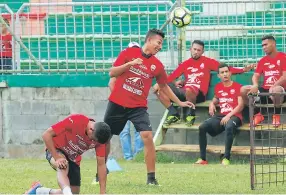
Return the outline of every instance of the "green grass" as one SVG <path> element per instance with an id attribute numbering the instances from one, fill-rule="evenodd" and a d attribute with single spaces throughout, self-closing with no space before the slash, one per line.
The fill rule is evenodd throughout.
<path id="1" fill-rule="evenodd" d="M 113 172 L 108 175 L 107 193 L 112 194 L 187 194 L 217 194 L 221 193 L 226 194 L 233 194 L 238 193 L 242 194 L 251 193 L 267 194 L 272 193 L 285 193 L 285 187 L 280 186 L 268 187 L 260 190 L 250 191 L 250 183 L 249 164 L 233 164 L 227 167 L 223 167 L 215 161 L 206 166 L 198 166 L 192 165 L 192 162 L 176 163 L 167 163 L 170 159 L 165 160 L 166 163 L 157 163 L 157 176 L 159 183 L 163 186 L 145 186 L 146 178 L 145 166 L 141 158 L 137 158 L 134 162 L 118 161 L 124 170 L 121 172 Z M 10 194 L 19 194 L 27 190 L 33 181 L 38 180 L 47 187 L 57 188 L 56 176 L 54 172 L 45 160 L 36 160 L 26 159 L 12 160 L 2 159 L 0 162 L 0 190 L 1 194 L 9 193 Z M 99 192 L 98 185 L 90 185 L 93 179 L 96 171 L 96 164 L 95 160 L 83 160 L 81 168 L 82 172 L 82 181 L 81 194 L 94 194 Z M 162 156 L 158 158 L 163 160 Z"/>

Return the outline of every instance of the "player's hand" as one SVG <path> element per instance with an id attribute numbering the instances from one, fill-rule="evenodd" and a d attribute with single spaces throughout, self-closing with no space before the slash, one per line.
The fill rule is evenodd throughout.
<path id="1" fill-rule="evenodd" d="M 215 116 L 214 115 L 216 111 L 216 106 L 211 102 L 209 106 L 209 113 L 211 116 Z"/>
<path id="2" fill-rule="evenodd" d="M 143 61 L 141 58 L 137 58 L 130 62 L 130 65 L 138 65 L 136 64 L 141 65 Z"/>
<path id="3" fill-rule="evenodd" d="M 255 64 L 248 64 L 250 65 L 246 65 L 243 69 L 244 72 L 248 72 L 253 69 L 255 69 L 253 68 L 257 65 Z"/>
<path id="4" fill-rule="evenodd" d="M 224 117 L 223 117 L 220 123 L 222 125 L 226 125 L 227 123 L 230 119 L 231 118 L 227 115 Z"/>
<path id="5" fill-rule="evenodd" d="M 189 107 L 195 109 L 195 105 L 191 102 L 187 101 L 183 102 L 180 102 L 179 105 L 181 107 Z"/>
<path id="6" fill-rule="evenodd" d="M 159 85 L 156 83 L 153 87 L 153 93 L 157 93 L 159 90 Z"/>
<path id="7" fill-rule="evenodd" d="M 254 85 L 252 86 L 251 87 L 248 93 L 247 94 L 247 95 L 252 94 L 254 95 L 258 93 L 258 86 Z"/>
<path id="8" fill-rule="evenodd" d="M 175 86 L 178 88 L 182 88 L 183 87 L 183 83 L 185 83 L 181 80 L 179 80 L 175 82 Z"/>
<path id="9" fill-rule="evenodd" d="M 66 158 L 62 157 L 58 157 L 60 158 L 57 158 L 55 162 L 57 167 L 61 169 L 66 169 L 68 165 L 68 160 L 67 162 Z"/>

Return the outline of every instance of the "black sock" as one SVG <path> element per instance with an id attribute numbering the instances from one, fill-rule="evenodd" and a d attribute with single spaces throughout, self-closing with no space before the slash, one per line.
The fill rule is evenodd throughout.
<path id="1" fill-rule="evenodd" d="M 147 173 L 147 176 L 148 180 L 152 180 L 151 181 L 155 180 L 155 172 L 149 172 L 151 173 Z"/>
<path id="2" fill-rule="evenodd" d="M 195 109 L 194 108 L 190 108 L 191 110 L 190 114 L 191 116 L 195 116 Z"/>
<path id="3" fill-rule="evenodd" d="M 178 116 L 178 113 L 175 107 L 171 104 L 168 108 L 169 111 L 169 115 L 176 116 Z"/>
<path id="4" fill-rule="evenodd" d="M 195 109 L 191 108 L 187 108 L 186 116 L 195 116 Z"/>

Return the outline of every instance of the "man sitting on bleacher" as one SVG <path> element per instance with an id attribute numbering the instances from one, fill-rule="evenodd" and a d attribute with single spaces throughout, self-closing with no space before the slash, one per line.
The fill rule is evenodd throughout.
<path id="1" fill-rule="evenodd" d="M 240 91 L 242 85 L 231 80 L 231 75 L 230 68 L 225 64 L 221 64 L 218 69 L 218 76 L 222 82 L 218 83 L 215 87 L 215 95 L 209 106 L 209 113 L 212 117 L 203 122 L 199 127 L 199 139 L 200 153 L 200 157 L 195 164 L 208 164 L 206 157 L 207 137 L 207 133 L 213 137 L 218 135 L 224 131 L 226 131 L 225 146 L 225 153 L 222 162 L 223 165 L 230 165 L 230 154 L 234 136 L 237 132 L 238 128 L 242 123 L 242 116 L 241 112 L 244 106 L 243 100 Z M 217 103 L 220 108 L 220 114 L 215 114 Z"/>
<path id="2" fill-rule="evenodd" d="M 204 42 L 198 40 L 194 40 L 192 44 L 191 51 L 191 58 L 181 63 L 168 77 L 168 82 L 170 87 L 176 96 L 182 101 L 188 100 L 193 103 L 200 103 L 205 101 L 209 86 L 210 79 L 210 75 L 211 71 L 217 71 L 220 64 L 219 62 L 213 59 L 203 56 L 204 50 Z M 155 84 L 154 89 L 158 97 L 161 102 L 169 111 L 168 117 L 165 122 L 165 125 L 169 125 L 178 121 L 179 121 L 179 115 L 176 109 L 171 103 L 170 99 L 162 92 L 157 92 L 159 87 Z M 195 118 L 195 112 L 194 108 L 188 108 L 186 120 L 186 125 L 190 126 L 194 124 Z M 243 68 L 236 68 L 230 67 L 230 69 L 233 74 L 246 72 L 252 69 L 254 65 L 249 65 Z M 176 79 L 182 75 L 184 75 L 185 80 L 184 82 L 180 81 L 175 82 Z"/>
<path id="3" fill-rule="evenodd" d="M 275 38 L 272 36 L 266 36 L 262 38 L 262 46 L 266 56 L 261 59 L 258 63 L 254 74 L 252 78 L 253 85 L 247 86 L 242 87 L 241 93 L 244 100 L 244 103 L 248 105 L 249 101 L 247 95 L 250 94 L 256 94 L 260 92 L 281 93 L 285 92 L 286 84 L 286 57 L 285 53 L 279 52 L 277 51 Z M 260 103 L 265 104 L 269 104 L 274 103 L 275 107 L 272 122 L 273 126 L 278 127 L 280 124 L 281 104 L 286 101 L 286 96 L 276 95 L 278 96 L 270 96 L 270 98 L 266 96 L 260 96 Z M 254 110 L 255 113 L 253 121 L 253 125 L 255 126 L 261 123 L 264 119 L 263 115 L 258 110 Z M 259 88 L 259 78 L 262 73 L 264 78 L 263 85 Z"/>

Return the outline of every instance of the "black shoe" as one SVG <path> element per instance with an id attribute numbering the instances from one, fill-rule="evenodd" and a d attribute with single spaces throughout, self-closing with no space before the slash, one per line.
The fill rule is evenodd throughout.
<path id="1" fill-rule="evenodd" d="M 186 125 L 188 126 L 192 126 L 194 124 L 195 120 L 195 116 L 192 116 L 190 115 L 186 117 Z"/>
<path id="2" fill-rule="evenodd" d="M 147 181 L 147 185 L 155 185 L 160 186 L 156 179 L 150 180 L 148 179 Z"/>
<path id="3" fill-rule="evenodd" d="M 169 116 L 168 116 L 164 123 L 166 126 L 167 124 L 167 126 L 177 122 L 181 119 L 178 118 L 180 117 L 175 115 L 171 115 Z"/>

